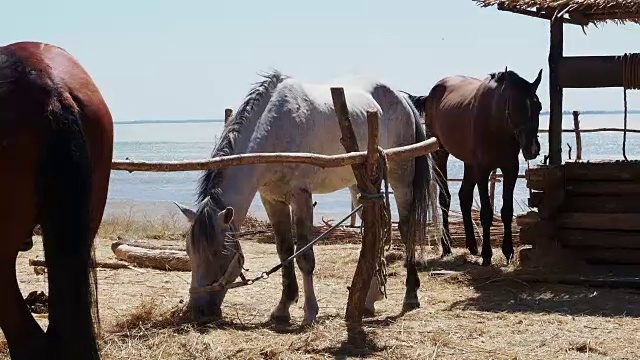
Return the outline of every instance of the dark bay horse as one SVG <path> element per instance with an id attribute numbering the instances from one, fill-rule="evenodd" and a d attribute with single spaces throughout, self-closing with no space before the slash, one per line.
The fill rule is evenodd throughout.
<path id="1" fill-rule="evenodd" d="M 92 266 L 94 255 L 93 242 L 102 218 L 107 196 L 113 147 L 113 125 L 110 111 L 90 76 L 72 56 L 59 47 L 35 42 L 20 42 L 0 47 L 0 198 L 3 202 L 0 211 L 0 326 L 6 338 L 12 359 L 99 359 L 96 337 L 99 327 L 96 274 Z M 49 323 L 46 334 L 31 315 L 18 286 L 15 267 L 17 254 L 38 224 L 42 227 L 44 252 L 48 269 Z"/>
<path id="2" fill-rule="evenodd" d="M 505 68 L 504 72 L 493 73 L 483 80 L 464 76 L 453 76 L 442 79 L 435 84 L 427 96 L 415 96 L 408 94 L 415 106 L 425 117 L 426 128 L 440 141 L 441 149 L 433 154 L 439 173 L 440 194 L 439 201 L 442 209 L 444 232 L 442 240 L 443 257 L 451 253 L 448 214 L 450 207 L 450 194 L 447 181 L 447 162 L 450 154 L 464 162 L 464 175 L 459 194 L 467 247 L 473 256 L 478 253 L 471 213 L 474 188 L 478 185 L 481 207 L 481 221 L 483 230 L 482 257 L 484 267 L 491 264 L 492 252 L 490 237 L 493 214 L 489 196 L 489 178 L 492 171 L 500 167 L 503 177 L 503 206 L 501 210 L 501 217 L 504 227 L 502 250 L 509 264 L 514 252 L 512 241 L 513 193 L 519 171 L 519 150 L 527 161 L 539 156 L 540 146 L 538 139 L 539 117 L 541 105 L 536 92 L 541 80 L 542 70 L 531 84 L 516 73 Z"/>

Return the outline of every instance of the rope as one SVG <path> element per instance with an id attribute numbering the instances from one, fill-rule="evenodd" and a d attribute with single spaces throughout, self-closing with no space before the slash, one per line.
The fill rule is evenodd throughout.
<path id="1" fill-rule="evenodd" d="M 387 273 L 386 268 L 386 262 L 384 256 L 386 245 L 391 246 L 392 230 L 392 221 L 390 208 L 388 174 L 388 159 L 383 149 L 378 146 L 378 171 L 382 171 L 382 179 L 384 182 L 384 192 L 374 193 L 368 193 L 360 190 L 359 198 L 361 203 L 368 202 L 373 202 L 379 207 L 380 218 L 374 220 L 377 226 L 370 226 L 374 224 L 368 224 L 365 227 L 363 221 L 360 228 L 365 230 L 372 229 L 378 232 L 378 238 L 382 240 L 377 244 L 376 255 L 377 262 L 375 275 L 378 281 L 379 290 L 387 299 L 386 286 Z"/>
<path id="2" fill-rule="evenodd" d="M 640 89 L 640 53 L 626 53 L 622 56 L 623 88 L 624 114 L 623 150 L 623 156 L 626 162 L 628 159 L 626 153 L 627 127 L 628 117 L 627 89 L 631 89 L 635 90 Z"/>

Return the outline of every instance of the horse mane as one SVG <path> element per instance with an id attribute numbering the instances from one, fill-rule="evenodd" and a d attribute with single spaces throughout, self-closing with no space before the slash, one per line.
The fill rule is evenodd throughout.
<path id="1" fill-rule="evenodd" d="M 288 77 L 276 70 L 266 73 L 257 74 L 265 79 L 261 81 L 254 83 L 237 112 L 228 121 L 223 131 L 217 144 L 212 152 L 211 157 L 229 156 L 233 154 L 237 138 L 255 110 L 258 107 L 265 95 L 273 92 L 277 85 Z M 207 171 L 200 177 L 197 196 L 198 201 L 202 202 L 208 197 L 216 203 L 220 202 L 219 189 L 224 176 L 224 169 L 212 169 Z M 214 204 L 218 207 L 222 206 L 222 204 Z"/>
<path id="2" fill-rule="evenodd" d="M 510 70 L 506 70 L 508 71 L 504 71 L 494 72 L 489 74 L 489 81 L 494 81 L 499 84 L 504 84 L 508 79 L 509 84 L 514 86 L 518 89 L 528 89 L 531 84 L 514 71 Z"/>

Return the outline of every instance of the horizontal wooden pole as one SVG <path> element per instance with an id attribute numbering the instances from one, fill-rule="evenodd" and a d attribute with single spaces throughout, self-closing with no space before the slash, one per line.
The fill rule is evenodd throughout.
<path id="1" fill-rule="evenodd" d="M 312 165 L 325 168 L 339 167 L 364 163 L 366 159 L 366 152 L 353 152 L 339 155 L 324 155 L 304 153 L 255 153 L 235 155 L 192 161 L 149 161 L 113 160 L 111 170 L 159 172 L 198 171 L 234 166 L 264 164 L 285 163 L 296 163 Z M 439 149 L 437 138 L 431 138 L 419 143 L 385 150 L 388 160 L 392 161 L 405 160 L 428 154 Z"/>
<path id="2" fill-rule="evenodd" d="M 562 132 L 567 133 L 587 133 L 610 132 L 622 132 L 626 131 L 622 128 L 594 128 L 592 129 L 580 129 L 576 131 L 577 130 L 571 129 L 563 129 Z M 627 129 L 626 132 L 629 133 L 640 133 L 640 130 L 636 129 Z M 539 129 L 539 133 L 549 133 L 548 129 Z"/>
<path id="3" fill-rule="evenodd" d="M 562 88 L 596 88 L 619 87 L 623 86 L 622 56 L 573 56 L 571 57 L 562 57 L 559 63 L 559 83 Z"/>

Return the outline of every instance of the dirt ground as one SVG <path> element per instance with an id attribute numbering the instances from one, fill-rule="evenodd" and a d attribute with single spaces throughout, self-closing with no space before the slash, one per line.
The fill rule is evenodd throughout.
<path id="1" fill-rule="evenodd" d="M 277 327 L 267 322 L 269 314 L 279 300 L 281 289 L 279 273 L 253 285 L 229 291 L 223 306 L 224 320 L 208 324 L 187 324 L 174 321 L 172 311 L 187 302 L 190 273 L 162 271 L 150 269 L 98 269 L 99 301 L 103 331 L 101 346 L 103 359 L 314 359 L 364 357 L 384 359 L 640 359 L 640 291 L 530 283 L 523 282 L 512 276 L 517 270 L 515 265 L 506 266 L 499 249 L 494 249 L 494 268 L 481 268 L 478 259 L 457 248 L 453 257 L 441 261 L 433 252 L 421 277 L 421 309 L 400 315 L 404 286 L 405 271 L 400 261 L 390 264 L 386 300 L 377 303 L 377 316 L 366 320 L 362 329 L 348 332 L 343 320 L 348 291 L 360 248 L 355 244 L 333 244 L 315 246 L 317 263 L 315 281 L 320 310 L 317 324 L 307 329 L 300 328 L 302 317 L 302 283 L 299 303 L 292 306 L 292 324 L 288 327 Z M 170 219 L 154 223 L 121 218 L 114 218 L 103 223 L 97 250 L 98 261 L 115 261 L 109 245 L 118 236 L 146 240 L 153 244 L 183 247 L 184 225 Z M 257 241 L 257 236 L 243 236 L 242 243 L 249 275 L 254 275 L 277 264 L 275 245 Z M 17 269 L 22 290 L 25 295 L 32 291 L 47 291 L 45 275 L 37 273 L 28 263 L 29 258 L 44 258 L 39 238 L 34 249 L 20 255 Z M 456 270 L 462 273 L 433 276 L 430 271 L 439 269 Z M 46 327 L 46 314 L 35 314 L 39 322 Z M 7 359 L 6 344 L 2 343 L 2 356 Z"/>

